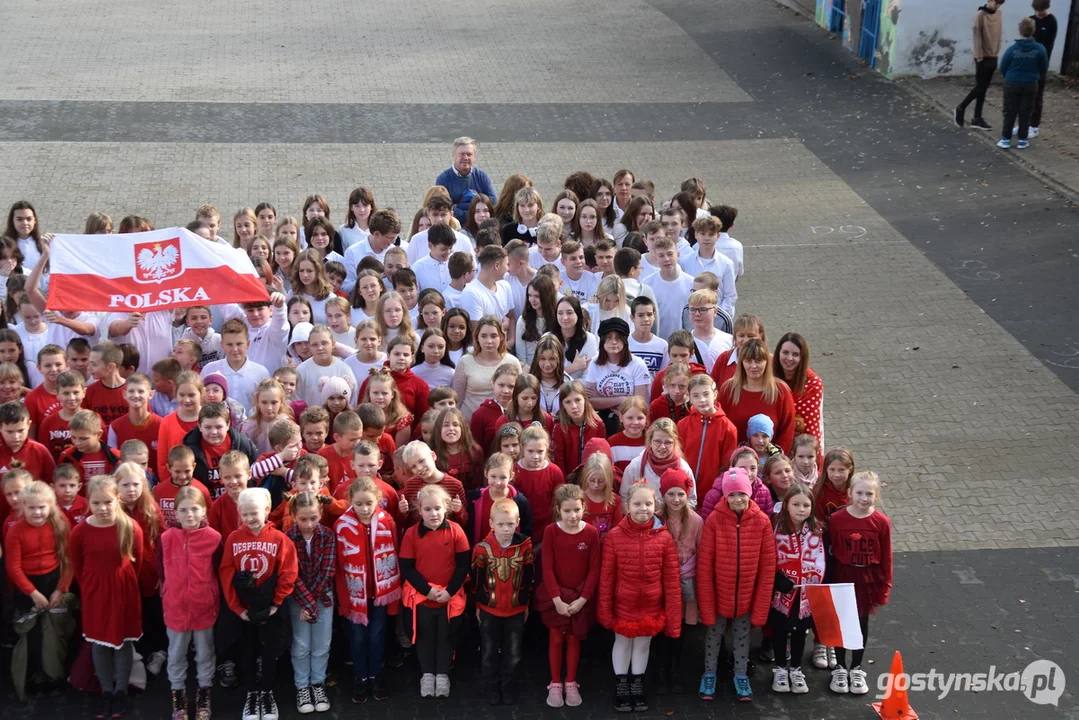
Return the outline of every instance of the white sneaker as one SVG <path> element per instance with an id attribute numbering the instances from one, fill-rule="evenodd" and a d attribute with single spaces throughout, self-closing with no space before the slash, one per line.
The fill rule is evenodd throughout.
<path id="1" fill-rule="evenodd" d="M 789 693 L 792 689 L 789 681 L 787 669 L 782 667 L 773 667 L 773 676 L 772 691 L 779 693 Z"/>
<path id="2" fill-rule="evenodd" d="M 145 666 L 147 671 L 152 675 L 156 676 L 160 674 L 164 666 L 167 659 L 167 654 L 163 651 L 152 652 Z"/>
<path id="3" fill-rule="evenodd" d="M 1039 128 L 1035 126 L 1030 126 L 1028 129 L 1028 139 L 1032 139 L 1038 137 L 1039 133 Z"/>
<path id="4" fill-rule="evenodd" d="M 856 666 L 849 671 L 849 689 L 851 694 L 862 695 L 867 694 L 869 690 L 866 679 L 866 673 L 862 670 L 861 666 Z"/>
<path id="5" fill-rule="evenodd" d="M 435 695 L 436 679 L 434 674 L 427 673 L 422 675 L 420 681 L 420 697 L 434 697 Z"/>
<path id="6" fill-rule="evenodd" d="M 849 692 L 848 677 L 848 672 L 845 668 L 837 667 L 832 672 L 832 679 L 829 686 L 831 691 L 838 694 L 846 694 Z"/>
<path id="7" fill-rule="evenodd" d="M 820 644 L 814 644 L 812 660 L 814 667 L 820 669 L 824 669 L 828 667 L 828 648 Z"/>
<path id="8" fill-rule="evenodd" d="M 789 672 L 789 678 L 791 690 L 794 694 L 804 694 L 810 692 L 806 682 L 804 674 L 800 667 L 795 668 L 791 668 Z"/>
<path id="9" fill-rule="evenodd" d="M 272 691 L 264 691 L 262 694 L 262 720 L 279 720 L 280 714 Z"/>
<path id="10" fill-rule="evenodd" d="M 449 697 L 451 685 L 449 675 L 440 674 L 435 676 L 435 697 Z"/>
<path id="11" fill-rule="evenodd" d="M 828 669 L 835 669 L 837 665 L 836 653 L 834 648 L 828 646 L 827 651 L 827 659 L 828 657 L 827 665 Z"/>

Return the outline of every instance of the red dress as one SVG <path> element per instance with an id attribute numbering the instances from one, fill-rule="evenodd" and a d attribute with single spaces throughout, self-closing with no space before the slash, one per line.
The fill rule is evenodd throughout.
<path id="1" fill-rule="evenodd" d="M 118 649 L 126 642 L 138 640 L 142 636 L 141 602 L 139 586 L 139 573 L 143 560 L 143 536 L 138 524 L 133 522 L 133 561 L 121 557 L 116 526 L 98 527 L 82 521 L 72 532 L 70 539 L 70 553 L 75 577 L 79 584 L 83 609 L 83 635 L 87 641 Z"/>
<path id="2" fill-rule="evenodd" d="M 542 563 L 542 581 L 536 591 L 535 606 L 547 628 L 560 628 L 583 640 L 594 623 L 596 615 L 595 592 L 600 573 L 601 553 L 601 541 L 599 533 L 593 525 L 586 523 L 580 532 L 572 535 L 561 529 L 557 523 L 550 523 L 544 532 L 543 545 L 548 548 L 547 561 Z M 569 617 L 558 614 L 551 599 L 556 595 L 568 604 L 583 596 L 587 601 L 579 612 Z"/>
<path id="3" fill-rule="evenodd" d="M 889 519 L 877 509 L 866 518 L 856 518 L 849 513 L 849 508 L 843 508 L 830 516 L 828 529 L 829 547 L 834 560 L 832 583 L 854 583 L 858 612 L 860 616 L 875 613 L 876 607 L 887 604 L 893 580 L 893 574 L 891 537 L 892 527 Z"/>
<path id="4" fill-rule="evenodd" d="M 555 463 L 548 461 L 546 467 L 540 470 L 529 470 L 519 463 L 514 467 L 514 487 L 527 498 L 532 510 L 533 524 L 533 538 L 543 538 L 545 529 L 552 521 L 552 509 L 554 490 L 565 481 L 562 471 Z"/>

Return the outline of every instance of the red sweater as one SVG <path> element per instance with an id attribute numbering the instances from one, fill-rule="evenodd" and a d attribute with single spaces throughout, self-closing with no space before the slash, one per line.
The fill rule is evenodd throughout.
<path id="1" fill-rule="evenodd" d="M 178 411 L 168 415 L 161 420 L 159 431 L 157 446 L 160 451 L 157 460 L 157 473 L 161 482 L 165 482 L 170 476 L 167 465 L 167 458 L 169 450 L 176 445 L 182 445 L 185 435 L 197 426 L 197 420 L 189 422 L 179 420 Z"/>
<path id="2" fill-rule="evenodd" d="M 848 506 L 850 501 L 847 490 L 836 490 L 827 478 L 823 478 L 818 481 L 818 489 L 814 504 L 814 511 L 819 520 L 826 523 L 833 513 Z"/>
<path id="3" fill-rule="evenodd" d="M 86 492 L 87 484 L 94 476 L 103 475 L 111 475 L 120 461 L 119 453 L 114 449 L 102 444 L 97 451 L 89 453 L 81 453 L 73 446 L 66 449 L 58 459 L 57 465 L 68 464 L 73 465 L 79 470 L 83 484 L 82 492 Z"/>
<path id="4" fill-rule="evenodd" d="M 25 519 L 21 519 L 12 526 L 5 536 L 5 558 L 8 577 L 16 588 L 25 595 L 29 595 L 37 589 L 27 576 L 37 576 L 49 573 L 58 568 L 56 536 L 52 524 L 48 522 L 38 527 L 33 526 Z M 67 592 L 71 581 L 71 569 L 69 564 L 68 570 L 60 580 L 58 588 L 61 592 Z"/>
<path id="5" fill-rule="evenodd" d="M 738 403 L 734 403 L 725 391 L 720 390 L 719 401 L 728 417 L 737 429 L 739 442 L 748 444 L 746 430 L 749 419 L 758 414 L 768 415 L 775 423 L 775 433 L 772 440 L 785 454 L 789 454 L 794 435 L 795 423 L 795 415 L 793 398 L 789 387 L 781 381 L 777 381 L 778 393 L 774 403 L 767 403 L 762 392 L 753 392 L 742 389 Z"/>
<path id="6" fill-rule="evenodd" d="M 614 503 L 611 505 L 591 500 L 586 493 L 585 498 L 584 521 L 596 528 L 602 536 L 618 524 L 623 516 L 620 498 L 615 493 Z"/>
<path id="7" fill-rule="evenodd" d="M 451 512 L 447 506 L 446 510 L 446 517 L 456 523 L 462 525 L 467 523 L 467 498 L 462 482 L 447 474 L 438 483 L 449 495 L 451 499 L 458 498 L 462 504 L 459 512 Z M 421 521 L 419 504 L 416 499 L 417 494 L 422 487 L 427 484 L 422 478 L 412 477 L 405 484 L 400 493 L 407 501 L 409 507 L 407 515 L 404 519 L 404 526 L 413 526 Z"/>
<path id="8" fill-rule="evenodd" d="M 276 571 L 277 583 L 271 604 L 280 607 L 288 596 L 292 594 L 298 575 L 298 562 L 294 543 L 286 535 L 267 523 L 258 535 L 253 534 L 245 524 L 230 534 L 225 542 L 219 574 L 221 584 L 228 606 L 238 616 L 247 609 L 240 601 L 233 586 L 233 578 L 238 571 L 245 570 L 253 573 L 256 586 L 260 586 Z"/>
<path id="9" fill-rule="evenodd" d="M 622 473 L 631 461 L 643 453 L 645 446 L 645 437 L 631 438 L 626 436 L 624 432 L 620 432 L 610 437 L 609 441 L 614 467 Z"/>
<path id="10" fill-rule="evenodd" d="M 560 596 L 563 590 L 571 590 L 591 603 L 600 576 L 601 554 L 601 539 L 599 533 L 588 527 L 583 528 L 580 532 L 573 534 L 564 531 L 555 523 L 551 523 L 544 532 L 543 543 L 548 549 L 547 556 L 553 560 L 542 564 L 542 573 L 545 590 L 551 598 Z"/>
<path id="11" fill-rule="evenodd" d="M 585 461 L 581 451 L 584 443 L 593 438 L 604 438 L 606 433 L 603 423 L 598 421 L 595 425 L 584 428 L 584 437 L 581 439 L 582 429 L 579 425 L 570 425 L 567 429 L 559 422 L 555 422 L 552 436 L 552 462 L 566 472 L 573 472 Z"/>
<path id="12" fill-rule="evenodd" d="M 495 400 L 488 398 L 482 402 L 479 408 L 474 412 L 470 421 L 470 429 L 474 440 L 484 452 L 489 452 L 500 420 L 505 418 L 504 409 Z"/>
<path id="13" fill-rule="evenodd" d="M 391 371 L 391 375 L 396 383 L 403 403 L 413 415 L 414 421 L 414 427 L 418 424 L 424 413 L 429 409 L 428 400 L 430 389 L 426 382 L 415 375 L 410 368 L 402 372 Z M 368 379 L 364 379 L 361 385 L 358 396 L 362 398 L 368 383 Z"/>
<path id="14" fill-rule="evenodd" d="M 708 417 L 701 415 L 694 407 L 689 416 L 678 423 L 677 428 L 683 448 L 683 457 L 693 471 L 693 478 L 696 485 L 696 497 L 702 500 L 711 488 L 721 472 L 729 466 L 729 460 L 737 445 L 737 432 L 735 427 L 725 415 L 722 408 L 717 407 L 714 415 Z"/>
<path id="15" fill-rule="evenodd" d="M 127 414 L 128 406 L 124 393 L 126 382 L 122 382 L 118 387 L 107 387 L 101 380 L 87 385 L 82 407 L 96 411 L 103 418 L 103 426 L 107 428 L 116 419 Z"/>
<path id="16" fill-rule="evenodd" d="M 689 415 L 690 407 L 688 400 L 680 405 L 676 405 L 666 393 L 657 397 L 649 404 L 649 424 L 660 418 L 669 418 L 676 424 Z"/>
<path id="17" fill-rule="evenodd" d="M 718 357 L 710 375 L 716 383 L 717 388 L 722 388 L 725 383 L 735 375 L 738 366 L 738 362 L 729 363 L 731 354 L 735 352 L 734 348 L 725 351 Z"/>
<path id="18" fill-rule="evenodd" d="M 656 398 L 663 394 L 663 380 L 667 371 L 667 367 L 657 372 L 653 380 L 649 397 Z M 691 375 L 704 374 L 709 373 L 704 366 L 694 362 L 690 362 L 689 365 Z"/>
<path id="19" fill-rule="evenodd" d="M 862 567 L 878 566 L 886 586 L 890 589 L 893 577 L 893 563 L 891 542 L 892 526 L 889 519 L 878 510 L 865 518 L 857 518 L 850 514 L 848 507 L 836 512 L 830 517 L 828 531 L 831 552 L 836 562 L 843 565 Z"/>
<path id="20" fill-rule="evenodd" d="M 350 452 L 344 456 L 339 455 L 334 444 L 329 444 L 320 449 L 317 454 L 326 459 L 329 465 L 329 490 L 333 494 L 342 483 L 349 484 L 352 478 L 352 470 L 351 465 L 352 453 Z"/>
<path id="21" fill-rule="evenodd" d="M 466 490 L 481 488 L 487 486 L 484 474 L 484 451 L 478 446 L 474 446 L 471 452 L 460 452 L 449 455 L 447 462 L 437 464 L 440 470 L 461 480 Z"/>
<path id="22" fill-rule="evenodd" d="M 552 507 L 554 491 L 560 485 L 564 483 L 564 472 L 554 462 L 548 461 L 546 467 L 540 470 L 527 470 L 519 461 L 514 470 L 514 487 L 526 497 L 532 510 L 533 520 L 533 537 L 542 541 L 545 529 L 552 521 Z"/>
<path id="23" fill-rule="evenodd" d="M 222 538 L 226 538 L 241 526 L 241 522 L 237 504 L 226 492 L 214 500 L 210 506 L 207 516 L 208 524 L 220 534 Z M 171 485 L 170 481 L 166 481 Z"/>

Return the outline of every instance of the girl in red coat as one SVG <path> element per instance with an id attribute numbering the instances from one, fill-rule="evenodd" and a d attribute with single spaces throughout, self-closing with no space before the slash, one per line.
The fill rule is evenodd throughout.
<path id="1" fill-rule="evenodd" d="M 219 614 L 220 601 L 217 571 L 221 534 L 206 523 L 207 507 L 203 493 L 190 486 L 179 489 L 176 498 L 176 516 L 180 527 L 167 529 L 160 537 L 162 575 L 161 580 L 161 600 L 169 642 L 168 675 L 172 690 L 173 718 L 184 717 L 189 710 L 186 691 L 189 647 L 194 644 L 198 686 L 194 716 L 195 720 L 209 720 L 211 711 L 210 699 L 215 667 L 215 654 L 213 629 Z"/>
<path id="2" fill-rule="evenodd" d="M 566 472 L 571 471 L 579 467 L 585 459 L 583 452 L 585 443 L 591 438 L 604 438 L 606 433 L 604 424 L 589 402 L 584 385 L 579 381 L 571 381 L 562 385 L 559 394 L 559 409 L 551 440 L 553 447 L 552 458 L 555 464 Z"/>
<path id="3" fill-rule="evenodd" d="M 140 641 L 138 651 L 146 660 L 146 668 L 153 675 L 160 674 L 166 661 L 168 644 L 161 600 L 159 568 L 156 559 L 159 538 L 165 529 L 164 522 L 160 507 L 153 497 L 145 472 L 141 466 L 132 462 L 119 464 L 114 473 L 123 510 L 137 523 L 142 531 L 143 543 L 143 556 L 147 561 L 142 564 L 139 577 L 144 637 Z"/>
<path id="4" fill-rule="evenodd" d="M 547 705 L 551 707 L 578 706 L 582 701 L 575 678 L 580 658 L 581 643 L 594 623 L 596 611 L 594 596 L 600 572 L 601 548 L 600 534 L 594 525 L 584 522 L 584 494 L 580 487 L 573 485 L 562 485 L 555 491 L 554 502 L 558 510 L 559 521 L 547 525 L 543 537 L 544 546 L 550 548 L 546 562 L 542 563 L 543 579 L 535 594 L 535 605 L 549 631 L 548 656 L 552 679 L 548 689 Z M 563 646 L 565 647 L 566 671 L 564 684 L 562 677 Z"/>
<path id="5" fill-rule="evenodd" d="M 94 668 L 102 690 L 103 704 L 96 717 L 100 720 L 125 716 L 128 704 L 128 687 L 134 656 L 134 643 L 142 636 L 141 603 L 139 584 L 140 567 L 144 561 L 142 529 L 122 511 L 116 481 L 110 476 L 96 476 L 88 484 L 87 493 L 92 514 L 72 531 L 70 548 L 73 571 L 81 592 L 83 629 L 84 638 L 91 643 Z"/>
<path id="6" fill-rule="evenodd" d="M 697 556 L 697 598 L 701 622 L 708 627 L 705 646 L 705 672 L 701 680 L 699 694 L 703 700 L 714 700 L 716 688 L 716 673 L 722 640 L 728 625 L 733 626 L 733 647 L 735 663 L 734 687 L 740 700 L 751 700 L 752 692 L 747 674 L 750 629 L 752 625 L 763 626 L 767 620 L 776 564 L 776 549 L 769 517 L 750 499 L 751 487 L 748 475 L 742 468 L 731 468 L 720 477 L 724 496 L 705 524 Z"/>
<path id="7" fill-rule="evenodd" d="M 620 712 L 647 711 L 644 680 L 652 637 L 661 632 L 672 638 L 681 637 L 682 597 L 678 554 L 674 539 L 656 515 L 657 495 L 649 483 L 641 482 L 630 489 L 627 498 L 627 515 L 608 535 L 603 545 L 600 583 L 598 593 L 598 619 L 602 625 L 615 632 L 612 660 L 616 676 L 615 709 Z"/>
<path id="8" fill-rule="evenodd" d="M 876 509 L 880 494 L 879 476 L 872 472 L 860 472 L 853 477 L 850 487 L 851 504 L 830 516 L 827 530 L 831 557 L 830 575 L 834 583 L 854 583 L 863 642 L 868 639 L 869 615 L 875 613 L 877 607 L 887 604 L 893 580 L 891 533 L 892 527 L 889 518 Z M 868 693 L 866 675 L 861 666 L 865 649 L 852 650 L 851 665 L 847 665 L 846 649 L 836 648 L 838 664 L 833 673 L 830 689 L 841 694 L 848 692 L 859 695 Z"/>

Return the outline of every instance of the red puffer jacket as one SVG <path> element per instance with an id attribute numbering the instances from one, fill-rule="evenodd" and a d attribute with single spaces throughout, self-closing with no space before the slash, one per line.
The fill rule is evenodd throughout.
<path id="1" fill-rule="evenodd" d="M 679 637 L 681 630 L 682 604 L 680 573 L 677 550 L 673 537 L 658 516 L 645 526 L 638 525 L 627 516 L 607 534 L 602 547 L 601 575 L 599 579 L 597 617 L 603 626 L 625 637 L 649 637 L 664 631 L 668 637 Z"/>
<path id="2" fill-rule="evenodd" d="M 763 626 L 767 620 L 776 567 L 776 550 L 772 527 L 767 515 L 754 503 L 750 502 L 747 510 L 739 518 L 729 507 L 726 501 L 721 499 L 705 523 L 697 557 L 697 590 L 698 608 L 702 624 L 709 626 L 715 624 L 717 616 L 732 619 L 751 613 L 753 626 Z"/>

